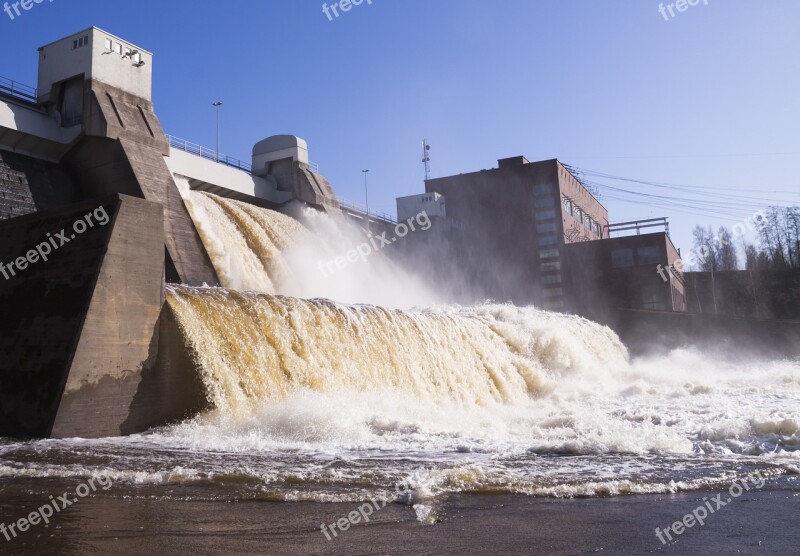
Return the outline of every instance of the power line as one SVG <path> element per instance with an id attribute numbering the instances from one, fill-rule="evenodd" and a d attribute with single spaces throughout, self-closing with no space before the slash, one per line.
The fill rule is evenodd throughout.
<path id="1" fill-rule="evenodd" d="M 763 193 L 798 195 L 798 191 L 763 191 L 752 189 L 729 189 L 722 191 L 718 188 L 706 186 L 693 186 L 633 179 L 565 165 L 572 172 L 578 173 L 583 177 L 582 181 L 596 191 L 603 191 L 606 198 L 627 203 L 667 209 L 677 212 L 699 216 L 711 216 L 725 220 L 735 221 L 752 214 L 754 204 L 762 204 L 766 202 L 781 204 L 794 204 L 796 201 L 774 198 L 764 198 Z M 607 180 L 627 182 L 680 193 L 680 195 L 660 195 L 650 192 L 628 189 L 593 180 L 588 180 L 587 176 Z M 733 194 L 729 191 L 758 194 L 758 196 Z"/>

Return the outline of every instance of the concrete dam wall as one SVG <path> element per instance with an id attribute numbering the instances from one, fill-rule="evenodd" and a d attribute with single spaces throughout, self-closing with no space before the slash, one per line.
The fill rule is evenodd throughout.
<path id="1" fill-rule="evenodd" d="M 160 337 L 168 338 L 169 314 L 162 314 L 164 263 L 163 208 L 158 204 L 117 194 L 99 201 L 89 201 L 0 222 L 0 300 L 5 316 L 0 325 L 0 437 L 88 437 L 120 435 L 138 431 L 182 417 L 201 406 L 203 397 L 192 385 L 196 378 L 184 367 L 157 366 Z"/>

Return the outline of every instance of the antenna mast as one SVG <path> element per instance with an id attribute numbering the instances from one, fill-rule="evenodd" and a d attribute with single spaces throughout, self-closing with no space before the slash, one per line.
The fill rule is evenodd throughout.
<path id="1" fill-rule="evenodd" d="M 428 181 L 430 178 L 430 146 L 427 142 L 427 140 L 423 140 L 423 156 L 422 161 L 424 165 L 425 171 L 425 181 Z"/>

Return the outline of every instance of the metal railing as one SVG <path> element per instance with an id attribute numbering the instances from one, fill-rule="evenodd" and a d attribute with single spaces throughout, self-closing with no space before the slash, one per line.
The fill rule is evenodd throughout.
<path id="1" fill-rule="evenodd" d="M 238 159 L 219 153 L 215 150 L 203 146 L 171 135 L 166 135 L 171 147 L 200 157 L 245 171 L 252 174 L 252 165 Z"/>
<path id="2" fill-rule="evenodd" d="M 216 150 L 167 134 L 166 136 L 171 147 L 203 158 L 245 171 L 252 174 L 252 164 L 217 152 Z M 313 162 L 308 162 L 309 170 L 316 174 L 319 174 L 319 165 Z"/>
<path id="3" fill-rule="evenodd" d="M 339 198 L 338 200 L 341 208 L 358 213 L 362 215 L 368 215 L 370 219 L 380 220 L 392 224 L 397 224 L 397 220 L 394 216 L 384 212 L 367 211 L 366 208 L 361 205 L 345 199 Z"/>
<path id="4" fill-rule="evenodd" d="M 657 227 L 662 227 L 667 234 L 669 234 L 669 223 L 667 217 L 663 217 L 659 218 L 655 218 L 608 224 L 605 227 L 608 231 L 610 237 L 612 233 L 634 230 L 636 231 L 636 235 L 640 235 L 642 229 Z"/>
<path id="5" fill-rule="evenodd" d="M 37 102 L 38 99 L 37 94 L 37 89 L 0 76 L 0 91 L 4 92 L 21 99 L 32 102 Z"/>

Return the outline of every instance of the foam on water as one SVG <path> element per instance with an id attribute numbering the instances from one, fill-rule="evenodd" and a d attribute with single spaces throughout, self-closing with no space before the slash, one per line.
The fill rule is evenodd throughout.
<path id="1" fill-rule="evenodd" d="M 630 361 L 623 345 L 610 329 L 577 317 L 500 304 L 467 307 L 432 305 L 428 291 L 377 254 L 362 266 L 322 279 L 316 262 L 341 255 L 361 234 L 317 211 L 301 210 L 300 222 L 285 215 L 188 189 L 188 182 L 181 182 L 182 193 L 224 288 L 169 287 L 166 297 L 193 351 L 213 410 L 185 422 L 123 439 L 17 441 L 0 440 L 0 482 L 71 480 L 103 473 L 113 478 L 115 495 L 187 498 L 341 501 L 396 500 L 413 506 L 421 521 L 435 519 L 437 497 L 460 492 L 521 493 L 536 496 L 601 496 L 719 488 L 755 468 L 773 480 L 800 474 L 800 361 L 726 361 L 692 350 L 674 350 L 670 355 Z M 400 496 L 393 487 L 402 478 L 413 488 Z M 381 303 L 354 306 L 353 301 Z"/>

